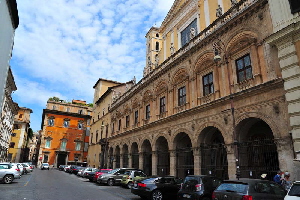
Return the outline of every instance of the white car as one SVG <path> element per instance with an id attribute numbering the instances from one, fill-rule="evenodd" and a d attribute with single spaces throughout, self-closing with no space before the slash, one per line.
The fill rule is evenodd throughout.
<path id="1" fill-rule="evenodd" d="M 41 170 L 47 169 L 48 171 L 50 167 L 48 163 L 42 163 L 41 166 Z"/>
<path id="2" fill-rule="evenodd" d="M 285 200 L 300 200 L 300 181 L 297 181 L 292 184 L 294 185 L 292 185 L 284 199 Z"/>
<path id="3" fill-rule="evenodd" d="M 8 163 L 0 163 L 0 181 L 1 181 L 7 184 L 11 183 L 14 179 L 20 179 L 21 176 L 20 171 L 20 170 L 16 164 Z"/>
<path id="4" fill-rule="evenodd" d="M 26 174 L 32 172 L 32 170 L 30 166 L 31 165 L 29 165 L 25 163 L 21 163 L 24 169 L 25 173 Z"/>

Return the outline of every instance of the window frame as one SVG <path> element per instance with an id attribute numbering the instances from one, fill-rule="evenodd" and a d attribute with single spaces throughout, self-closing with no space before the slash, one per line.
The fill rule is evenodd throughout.
<path id="1" fill-rule="evenodd" d="M 160 108 L 159 106 L 160 110 L 160 114 L 162 114 L 166 112 L 166 97 L 164 96 L 162 97 L 160 97 L 160 102 L 159 100 L 160 104 Z"/>
<path id="2" fill-rule="evenodd" d="M 134 123 L 135 125 L 138 124 L 138 118 L 139 114 L 137 109 L 134 114 Z"/>
<path id="3" fill-rule="evenodd" d="M 203 91 L 203 96 L 206 96 L 210 94 L 214 93 L 214 87 L 213 72 L 211 72 L 207 74 L 202 77 Z M 207 84 L 205 84 L 205 79 L 207 79 Z M 208 93 L 206 93 L 206 88 L 208 88 Z M 210 76 L 212 76 L 211 81 L 210 83 Z"/>
<path id="4" fill-rule="evenodd" d="M 80 151 L 81 149 L 81 142 L 76 142 L 75 145 L 75 151 Z"/>
<path id="5" fill-rule="evenodd" d="M 46 139 L 45 144 L 45 148 L 51 148 L 51 140 L 50 139 Z"/>
<path id="6" fill-rule="evenodd" d="M 178 88 L 178 106 L 184 106 L 186 103 L 186 86 L 181 86 L 183 87 Z"/>
<path id="7" fill-rule="evenodd" d="M 145 119 L 148 120 L 150 119 L 150 104 L 149 104 L 145 106 Z"/>
<path id="8" fill-rule="evenodd" d="M 244 55 L 235 60 L 237 81 L 237 83 L 241 83 L 242 82 L 247 81 L 253 78 L 253 68 L 251 62 L 251 57 L 249 53 L 248 53 Z M 249 59 L 249 61 L 250 65 L 246 66 L 245 65 L 245 58 L 248 57 Z M 241 61 L 243 62 L 243 66 L 242 69 L 239 69 L 238 62 Z M 247 75 L 247 70 L 248 70 L 251 69 L 251 77 L 248 78 Z M 241 81 L 240 72 L 242 72 L 244 77 L 244 80 Z"/>
<path id="9" fill-rule="evenodd" d="M 126 128 L 128 128 L 130 125 L 130 116 L 128 114 L 125 119 L 126 121 L 125 126 L 126 124 Z"/>
<path id="10" fill-rule="evenodd" d="M 70 124 L 70 120 L 65 119 L 63 123 L 63 127 L 68 128 L 69 128 Z"/>
<path id="11" fill-rule="evenodd" d="M 66 140 L 62 140 L 60 146 L 60 150 L 62 151 L 66 151 L 67 140 L 66 142 Z"/>

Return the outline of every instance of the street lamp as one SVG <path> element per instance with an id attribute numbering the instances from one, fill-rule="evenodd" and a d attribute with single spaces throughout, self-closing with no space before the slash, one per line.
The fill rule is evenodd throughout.
<path id="1" fill-rule="evenodd" d="M 221 53 L 224 52 L 224 59 L 226 64 L 227 70 L 227 75 L 229 88 L 229 92 L 230 104 L 232 120 L 233 140 L 234 149 L 234 153 L 236 160 L 236 177 L 239 181 L 240 175 L 239 162 L 239 158 L 238 143 L 235 125 L 235 118 L 234 105 L 233 96 L 231 88 L 231 84 L 230 79 L 231 81 L 230 74 L 229 63 L 228 58 L 228 54 L 227 54 L 225 45 L 220 39 L 216 39 L 217 41 L 213 43 L 213 48 L 215 53 L 214 60 L 215 64 L 220 67 L 222 63 L 220 63 L 222 60 Z"/>

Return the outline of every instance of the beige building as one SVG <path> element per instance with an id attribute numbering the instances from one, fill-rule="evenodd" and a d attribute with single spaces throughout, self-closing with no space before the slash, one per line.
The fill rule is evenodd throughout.
<path id="1" fill-rule="evenodd" d="M 134 82 L 133 81 L 126 83 L 121 83 L 114 81 L 103 79 L 99 79 L 93 88 L 95 89 L 93 113 L 91 127 L 91 131 L 89 144 L 88 157 L 88 165 L 103 168 L 108 168 L 107 163 L 103 161 L 107 159 L 109 142 L 105 139 L 111 136 L 109 131 L 110 125 L 115 126 L 111 123 L 110 108 L 111 104 L 123 94 L 128 91 L 129 88 L 131 88 Z"/>
<path id="2" fill-rule="evenodd" d="M 129 166 L 143 169 L 149 175 L 163 175 L 167 174 L 183 177 L 189 174 L 211 174 L 225 179 L 238 177 L 249 178 L 260 178 L 261 173 L 266 173 L 268 179 L 272 179 L 278 169 L 292 172 L 292 179 L 296 179 L 294 160 L 293 140 L 290 133 L 297 130 L 289 125 L 294 121 L 289 114 L 291 110 L 284 78 L 283 62 L 278 50 L 273 46 L 276 29 L 273 13 L 285 15 L 287 11 L 281 12 L 275 11 L 271 1 L 263 0 L 188 0 L 176 0 L 160 27 L 152 27 L 146 35 L 146 64 L 143 78 L 111 104 L 108 115 L 111 117 L 106 141 L 108 142 L 108 158 L 105 162 L 109 168 Z M 292 52 L 294 63 L 286 68 L 294 66 L 297 73 L 299 53 Z M 295 141 L 298 134 L 293 132 Z"/>

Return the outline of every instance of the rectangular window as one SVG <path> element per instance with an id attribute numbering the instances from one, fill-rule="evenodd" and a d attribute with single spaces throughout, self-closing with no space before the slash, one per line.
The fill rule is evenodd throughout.
<path id="1" fill-rule="evenodd" d="M 90 127 L 87 127 L 86 130 L 86 136 L 90 136 Z"/>
<path id="2" fill-rule="evenodd" d="M 15 144 L 15 142 L 10 142 L 9 148 L 14 148 Z"/>
<path id="3" fill-rule="evenodd" d="M 115 126 L 114 128 L 114 122 L 112 125 L 112 133 L 114 133 L 115 129 L 114 131 Z"/>
<path id="4" fill-rule="evenodd" d="M 150 119 L 150 105 L 147 105 L 146 108 L 146 113 L 145 117 L 146 119 Z"/>
<path id="5" fill-rule="evenodd" d="M 138 110 L 136 110 L 134 116 L 134 124 L 137 124 L 138 122 Z"/>
<path id="6" fill-rule="evenodd" d="M 213 73 L 210 73 L 204 76 L 203 77 L 203 96 L 205 96 L 214 92 L 213 77 Z"/>
<path id="7" fill-rule="evenodd" d="M 51 140 L 46 140 L 45 147 L 46 148 L 50 148 L 51 144 Z"/>
<path id="8" fill-rule="evenodd" d="M 197 32 L 197 18 L 189 24 L 181 33 L 181 47 L 182 47 L 186 44 L 191 40 L 191 36 L 193 33 L 195 37 L 198 33 Z"/>
<path id="9" fill-rule="evenodd" d="M 88 151 L 89 143 L 85 142 L 84 147 L 84 152 L 87 152 Z"/>
<path id="10" fill-rule="evenodd" d="M 80 131 L 83 127 L 83 123 L 82 122 L 78 122 L 78 129 L 80 129 Z"/>
<path id="11" fill-rule="evenodd" d="M 166 100 L 165 96 L 163 97 L 161 97 L 160 100 L 160 114 L 164 113 L 165 111 L 166 113 Z"/>
<path id="12" fill-rule="evenodd" d="M 185 86 L 178 89 L 178 106 L 181 106 L 185 105 L 186 101 L 186 90 Z"/>
<path id="13" fill-rule="evenodd" d="M 83 110 L 78 110 L 79 115 L 80 114 L 83 114 Z"/>
<path id="14" fill-rule="evenodd" d="M 130 123 L 130 119 L 128 114 L 126 117 L 126 127 L 129 127 Z"/>
<path id="15" fill-rule="evenodd" d="M 236 60 L 236 64 L 238 83 L 243 82 L 243 81 L 251 79 L 253 77 L 252 72 L 252 68 L 251 64 L 250 55 L 248 54 Z"/>
<path id="16" fill-rule="evenodd" d="M 81 142 L 76 142 L 76 146 L 75 149 L 76 151 L 80 151 L 81 147 Z"/>
<path id="17" fill-rule="evenodd" d="M 48 126 L 54 126 L 54 119 L 52 118 L 50 119 L 48 119 Z"/>
<path id="18" fill-rule="evenodd" d="M 46 154 L 44 154 L 43 163 L 47 163 L 48 161 L 48 155 Z"/>
<path id="19" fill-rule="evenodd" d="M 19 118 L 22 118 L 23 116 L 23 114 L 21 114 L 20 113 Z"/>
<path id="20" fill-rule="evenodd" d="M 121 128 L 121 119 L 119 119 L 119 125 L 118 129 L 120 132 Z"/>
<path id="21" fill-rule="evenodd" d="M 64 120 L 64 124 L 62 125 L 66 128 L 69 127 L 69 120 Z"/>
<path id="22" fill-rule="evenodd" d="M 299 12 L 300 12 L 300 1 L 298 0 L 289 0 L 291 11 L 292 14 Z"/>
<path id="23" fill-rule="evenodd" d="M 66 141 L 62 141 L 61 143 L 60 150 L 62 151 L 66 151 L 66 146 L 67 142 Z"/>

